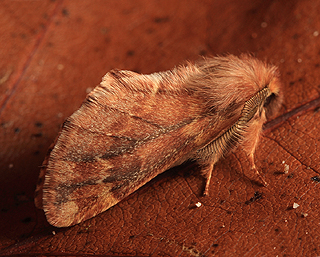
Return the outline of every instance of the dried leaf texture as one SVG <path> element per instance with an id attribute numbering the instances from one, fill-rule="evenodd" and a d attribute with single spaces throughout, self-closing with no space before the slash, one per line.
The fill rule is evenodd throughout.
<path id="1" fill-rule="evenodd" d="M 43 186 L 43 207 L 49 222 L 57 227 L 73 225 L 90 218 L 111 207 L 160 173 L 189 159 L 209 160 L 212 165 L 223 155 L 224 151 L 196 151 L 206 149 L 229 130 L 232 125 L 244 115 L 245 104 L 250 98 L 256 109 L 250 109 L 251 115 L 244 125 L 247 129 L 242 130 L 239 136 L 249 137 L 244 133 L 249 133 L 252 126 L 255 134 L 245 141 L 253 142 L 248 152 L 254 151 L 264 119 L 260 119 L 265 99 L 270 96 L 279 97 L 279 83 L 276 68 L 245 55 L 240 58 L 231 56 L 205 59 L 195 65 L 191 64 L 177 68 L 172 71 L 143 75 L 127 71 L 111 71 L 104 77 L 103 81 L 87 98 L 79 110 L 66 120 L 55 146 L 50 155 L 44 181 L 41 177 L 37 192 L 41 192 Z M 264 99 L 252 100 L 262 89 L 268 87 Z M 228 143 L 227 139 L 220 142 L 218 148 Z M 236 141 L 227 148 L 232 149 L 237 143 Z M 36 203 L 41 202 L 40 195 L 36 197 Z"/>
<path id="2" fill-rule="evenodd" d="M 66 1 L 62 0 L 24 1 L 2 0 L 0 10 L 1 50 L 0 77 L 0 177 L 0 255 L 69 256 L 82 255 L 127 256 L 320 256 L 319 208 L 320 180 L 319 140 L 320 136 L 319 88 L 320 2 L 311 0 L 299 1 L 195 1 L 155 1 L 151 0 L 123 1 Z M 278 66 L 281 73 L 282 88 L 285 98 L 278 117 L 268 122 L 256 150 L 255 164 L 270 186 L 262 187 L 252 181 L 255 177 L 245 154 L 239 148 L 213 167 L 209 197 L 201 197 L 205 182 L 199 174 L 198 166 L 190 165 L 179 166 L 157 177 L 110 209 L 93 218 L 72 227 L 59 229 L 51 226 L 47 221 L 43 211 L 34 208 L 33 198 L 40 167 L 49 148 L 65 119 L 78 109 L 92 87 L 99 84 L 103 75 L 115 67 L 145 73 L 167 70 L 185 60 L 196 60 L 199 55 L 211 55 L 230 53 L 237 55 L 242 52 L 253 53 L 256 57 Z M 262 198 L 247 205 L 256 192 L 262 192 Z M 196 202 L 201 202 L 202 207 L 194 208 Z M 300 205 L 297 209 L 292 209 L 294 202 Z"/>

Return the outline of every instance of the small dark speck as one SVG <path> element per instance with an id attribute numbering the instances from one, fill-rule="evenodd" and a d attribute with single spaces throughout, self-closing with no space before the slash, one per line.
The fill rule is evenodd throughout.
<path id="1" fill-rule="evenodd" d="M 204 56 L 207 54 L 207 50 L 200 50 L 199 53 L 199 55 Z"/>
<path id="2" fill-rule="evenodd" d="M 7 211 L 8 213 L 8 209 L 6 208 L 2 208 L 1 211 L 2 212 L 6 213 Z"/>
<path id="3" fill-rule="evenodd" d="M 320 181 L 320 177 L 319 176 L 315 176 L 311 178 L 311 180 L 319 183 Z"/>
<path id="4" fill-rule="evenodd" d="M 260 192 L 256 191 L 254 194 L 254 196 L 250 198 L 250 199 L 245 202 L 246 205 L 248 205 L 254 202 L 263 198 L 263 194 Z"/>
<path id="5" fill-rule="evenodd" d="M 67 16 L 69 16 L 69 12 L 68 9 L 64 8 L 62 11 L 63 16 L 69 17 Z"/>
<path id="6" fill-rule="evenodd" d="M 36 127 L 40 128 L 44 125 L 40 122 L 36 122 L 35 125 Z"/>
<path id="7" fill-rule="evenodd" d="M 37 138 L 42 137 L 43 134 L 41 132 L 39 133 L 35 133 L 30 136 Z"/>
<path id="8" fill-rule="evenodd" d="M 161 23 L 168 22 L 170 20 L 169 17 L 156 17 L 154 20 L 155 23 Z"/>
<path id="9" fill-rule="evenodd" d="M 286 174 L 282 171 L 276 171 L 275 170 L 274 175 L 281 175 Z"/>
<path id="10" fill-rule="evenodd" d="M 20 128 L 15 128 L 14 131 L 17 135 L 20 131 Z"/>
<path id="11" fill-rule="evenodd" d="M 314 109 L 314 113 L 315 113 L 319 112 L 320 108 L 319 106 Z"/>
<path id="12" fill-rule="evenodd" d="M 127 51 L 127 56 L 132 56 L 136 53 L 132 50 L 128 50 L 130 51 Z"/>
<path id="13" fill-rule="evenodd" d="M 32 221 L 31 217 L 27 217 L 23 219 L 22 222 L 24 223 L 28 223 Z"/>
<path id="14" fill-rule="evenodd" d="M 289 211 L 294 209 L 293 206 L 289 206 L 285 209 Z"/>
<path id="15" fill-rule="evenodd" d="M 220 245 L 216 244 L 213 244 L 212 247 L 218 247 Z"/>
<path id="16" fill-rule="evenodd" d="M 299 35 L 297 33 L 293 35 L 292 37 L 293 39 L 297 39 L 301 36 Z"/>
<path id="17" fill-rule="evenodd" d="M 292 177 L 293 179 L 294 175 L 292 173 L 288 175 L 287 178 L 291 179 Z"/>
<path id="18" fill-rule="evenodd" d="M 40 151 L 38 150 L 34 152 L 34 155 L 39 155 Z"/>
<path id="19" fill-rule="evenodd" d="M 136 237 L 135 235 L 131 235 L 130 237 L 129 235 L 129 239 L 132 239 Z"/>
<path id="20" fill-rule="evenodd" d="M 145 31 L 149 34 L 151 34 L 155 31 L 154 30 L 153 28 L 149 28 Z"/>

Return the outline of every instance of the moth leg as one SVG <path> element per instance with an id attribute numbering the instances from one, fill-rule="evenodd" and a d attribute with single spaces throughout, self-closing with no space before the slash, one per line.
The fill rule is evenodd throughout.
<path id="1" fill-rule="evenodd" d="M 261 112 L 261 114 L 257 113 L 256 115 L 251 122 L 251 124 L 249 127 L 245 136 L 245 140 L 242 144 L 243 150 L 247 153 L 251 168 L 259 178 L 263 185 L 267 187 L 267 183 L 264 179 L 261 174 L 256 167 L 254 159 L 254 154 L 260 139 L 261 134 L 263 125 L 266 120 L 265 112 L 263 108 Z"/>
<path id="2" fill-rule="evenodd" d="M 263 178 L 261 174 L 256 167 L 254 159 L 254 152 L 251 152 L 248 157 L 249 158 L 250 166 L 251 164 L 251 169 L 255 171 L 255 173 L 259 178 L 263 185 L 266 186 L 268 185 L 264 178 Z"/>
<path id="3" fill-rule="evenodd" d="M 211 162 L 209 163 L 202 165 L 202 169 L 201 172 L 205 178 L 206 179 L 206 183 L 205 188 L 203 192 L 204 197 L 209 195 L 209 189 L 212 173 L 215 162 Z"/>

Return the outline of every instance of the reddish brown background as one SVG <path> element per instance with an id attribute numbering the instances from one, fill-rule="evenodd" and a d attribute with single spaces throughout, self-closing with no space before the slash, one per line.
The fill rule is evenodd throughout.
<path id="1" fill-rule="evenodd" d="M 74 255 L 93 254 L 117 256 L 320 256 L 320 184 L 310 179 L 320 173 L 318 148 L 320 143 L 319 119 L 320 61 L 320 1 L 310 0 L 301 1 L 229 0 L 200 1 L 196 0 L 173 1 L 137 0 L 84 1 L 80 0 L 32 1 L 1 0 L 0 5 L 0 174 L 0 254 Z M 42 211 L 34 209 L 33 194 L 40 166 L 48 147 L 54 139 L 63 121 L 80 106 L 88 91 L 100 82 L 103 75 L 112 68 L 126 69 L 146 73 L 169 69 L 186 60 L 196 60 L 201 55 L 212 55 L 226 53 L 240 54 L 242 52 L 253 53 L 259 58 L 279 66 L 282 76 L 285 99 L 279 118 L 268 123 L 257 154 L 257 163 L 269 184 L 268 188 L 262 188 L 246 178 L 242 173 L 248 174 L 248 161 L 240 150 L 219 162 L 213 175 L 209 198 L 201 197 L 204 182 L 194 166 L 181 167 L 163 174 L 109 210 L 92 219 L 70 228 L 58 229 L 48 224 Z M 261 192 L 263 197 L 246 205 L 257 191 Z M 201 208 L 192 208 L 197 201 L 203 202 Z M 293 203 L 299 203 L 299 208 L 293 209 Z M 289 167 L 289 174 L 284 174 L 285 167 Z"/>

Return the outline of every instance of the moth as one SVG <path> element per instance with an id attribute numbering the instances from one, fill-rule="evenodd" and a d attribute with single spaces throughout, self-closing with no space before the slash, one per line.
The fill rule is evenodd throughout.
<path id="1" fill-rule="evenodd" d="M 215 163 L 229 152 L 240 145 L 247 154 L 252 168 L 264 183 L 264 179 L 255 166 L 254 153 L 266 119 L 275 115 L 282 102 L 281 86 L 277 67 L 264 63 L 249 55 L 234 56 L 229 55 L 202 59 L 194 64 L 190 63 L 168 71 L 144 75 L 130 71 L 114 70 L 107 73 L 100 84 L 87 96 L 81 107 L 66 120 L 55 142 L 44 161 L 40 174 L 35 196 L 36 207 L 43 208 L 49 223 L 57 227 L 67 227 L 91 218 L 113 206 L 159 174 L 188 160 L 195 160 L 200 165 L 202 173 L 206 179 L 204 195 L 208 195 L 211 176 Z"/>

